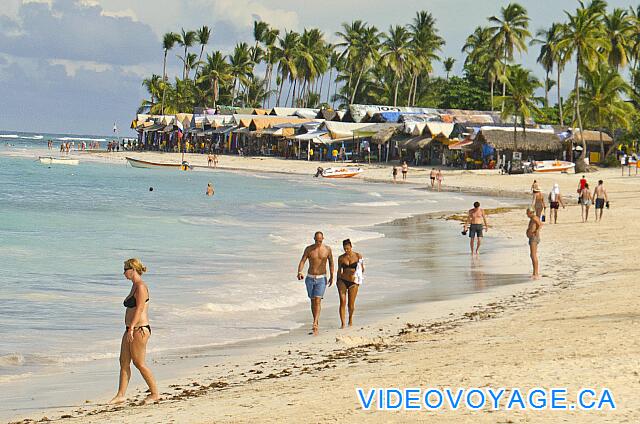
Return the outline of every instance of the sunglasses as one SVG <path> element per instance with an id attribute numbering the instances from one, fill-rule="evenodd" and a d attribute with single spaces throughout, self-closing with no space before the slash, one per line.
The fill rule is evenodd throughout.
<path id="1" fill-rule="evenodd" d="M 128 267 L 124 267 L 124 272 L 125 272 L 132 269 L 133 268 Z"/>

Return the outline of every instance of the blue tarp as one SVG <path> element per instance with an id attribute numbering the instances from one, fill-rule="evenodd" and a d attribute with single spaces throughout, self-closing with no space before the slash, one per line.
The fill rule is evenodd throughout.
<path id="1" fill-rule="evenodd" d="M 386 122 L 396 123 L 398 122 L 401 115 L 401 113 L 399 112 L 390 111 L 388 112 L 382 112 L 378 114 L 383 118 L 385 123 Z"/>
<path id="2" fill-rule="evenodd" d="M 485 158 L 494 154 L 495 153 L 495 149 L 491 146 L 488 144 L 483 144 L 482 149 L 482 157 Z"/>

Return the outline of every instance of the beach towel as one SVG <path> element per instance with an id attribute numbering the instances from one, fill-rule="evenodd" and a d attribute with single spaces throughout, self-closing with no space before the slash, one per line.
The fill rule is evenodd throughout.
<path id="1" fill-rule="evenodd" d="M 364 260 L 359 258 L 355 274 L 356 280 L 355 282 L 359 285 L 360 285 L 364 282 L 363 269 L 363 264 Z"/>

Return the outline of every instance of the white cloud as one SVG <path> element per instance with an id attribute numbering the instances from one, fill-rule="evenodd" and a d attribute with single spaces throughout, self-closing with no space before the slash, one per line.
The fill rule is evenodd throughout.
<path id="1" fill-rule="evenodd" d="M 120 18 L 129 18 L 133 21 L 135 22 L 139 21 L 139 20 L 136 14 L 132 9 L 128 8 L 128 9 L 114 11 L 102 10 L 101 14 L 102 16 Z"/>
<path id="2" fill-rule="evenodd" d="M 258 2 L 249 0 L 214 0 L 212 4 L 214 15 L 220 19 L 227 20 L 243 29 L 251 28 L 256 17 L 267 22 L 272 26 L 279 28 L 298 29 L 299 25 L 299 20 L 298 13 L 292 10 L 278 9 L 264 5 Z"/>
<path id="3" fill-rule="evenodd" d="M 81 70 L 97 72 L 104 72 L 108 71 L 113 70 L 113 66 L 107 64 L 90 61 L 79 61 L 58 59 L 54 59 L 47 62 L 51 65 L 62 65 L 65 69 L 66 75 L 70 77 L 75 77 L 78 71 Z"/>

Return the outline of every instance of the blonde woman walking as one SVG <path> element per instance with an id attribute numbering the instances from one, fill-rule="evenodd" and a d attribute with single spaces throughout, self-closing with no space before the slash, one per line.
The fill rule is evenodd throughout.
<path id="1" fill-rule="evenodd" d="M 131 362 L 139 371 L 149 388 L 149 394 L 144 400 L 144 404 L 152 403 L 159 400 L 159 394 L 153 374 L 146 364 L 145 360 L 147 343 L 151 334 L 151 328 L 149 324 L 148 315 L 149 289 L 141 276 L 148 270 L 139 259 L 133 258 L 124 262 L 124 277 L 132 282 L 132 287 L 123 304 L 126 309 L 125 314 L 125 323 L 126 329 L 121 341 L 119 385 L 117 394 L 109 403 L 118 404 L 127 401 L 125 396 L 131 375 Z"/>

